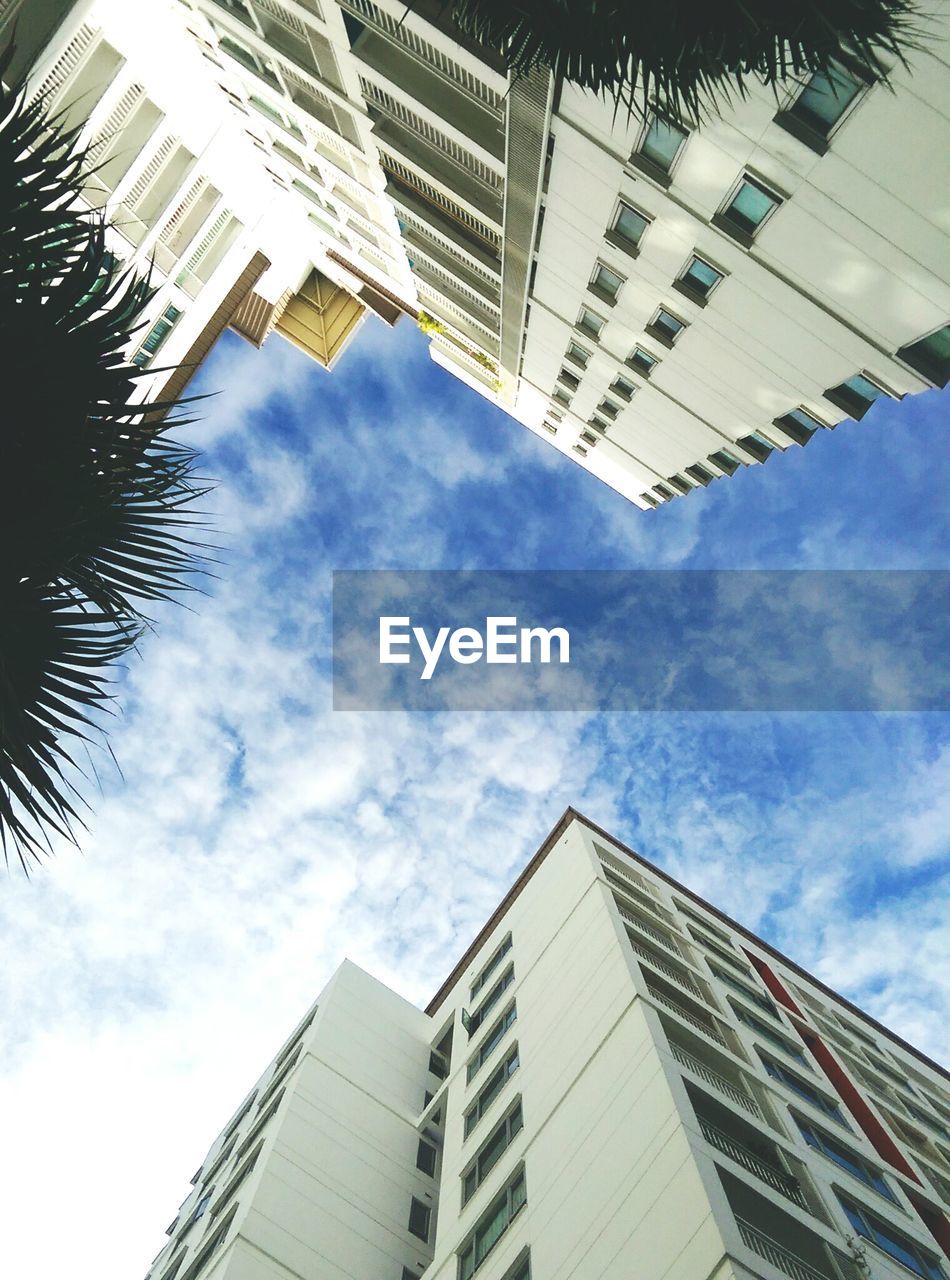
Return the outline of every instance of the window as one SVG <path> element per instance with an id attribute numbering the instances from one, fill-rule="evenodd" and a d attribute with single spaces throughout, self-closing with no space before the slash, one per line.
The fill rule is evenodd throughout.
<path id="1" fill-rule="evenodd" d="M 523 1122 L 521 1102 L 520 1097 L 504 1119 L 492 1132 L 462 1176 L 462 1207 L 466 1204 L 522 1128 Z"/>
<path id="2" fill-rule="evenodd" d="M 466 1139 L 519 1066 L 519 1055 L 517 1046 L 513 1046 L 505 1060 L 491 1075 L 470 1109 L 465 1115 L 464 1128 L 464 1135 Z"/>
<path id="3" fill-rule="evenodd" d="M 688 494 L 691 490 L 693 486 L 684 480 L 679 474 L 667 477 L 667 483 L 673 487 L 676 491 L 682 495 Z"/>
<path id="4" fill-rule="evenodd" d="M 620 411 L 620 406 L 617 406 L 607 399 L 603 399 L 597 406 L 597 412 L 603 414 L 612 420 L 616 419 L 617 416 Z"/>
<path id="5" fill-rule="evenodd" d="M 571 342 L 568 348 L 565 358 L 583 369 L 587 368 L 591 353 L 575 342 Z"/>
<path id="6" fill-rule="evenodd" d="M 897 356 L 928 380 L 940 388 L 950 382 L 950 323 L 915 342 L 903 347 L 897 352 Z"/>
<path id="7" fill-rule="evenodd" d="M 558 375 L 558 381 L 565 385 L 570 391 L 576 391 L 580 383 L 580 379 L 574 374 L 565 368 L 561 368 Z"/>
<path id="8" fill-rule="evenodd" d="M 803 445 L 810 439 L 814 432 L 823 426 L 819 420 L 802 408 L 796 408 L 775 419 L 773 425 L 779 428 L 799 444 Z"/>
<path id="9" fill-rule="evenodd" d="M 836 1194 L 842 1209 L 856 1232 L 906 1267 L 914 1274 L 928 1280 L 945 1280 L 946 1274 L 933 1257 L 917 1244 L 879 1216 L 836 1190 Z"/>
<path id="10" fill-rule="evenodd" d="M 589 425 L 597 432 L 602 434 L 606 433 L 609 424 L 608 424 L 594 414 L 589 420 Z"/>
<path id="11" fill-rule="evenodd" d="M 467 1083 L 471 1083 L 492 1054 L 498 1047 L 507 1031 L 517 1022 L 517 1009 L 512 1003 L 502 1015 L 484 1040 L 474 1058 L 470 1061 L 466 1071 Z"/>
<path id="12" fill-rule="evenodd" d="M 218 42 L 221 49 L 277 90 L 281 89 L 280 83 L 270 63 L 261 58 L 255 53 L 227 36 L 222 36 Z"/>
<path id="13" fill-rule="evenodd" d="M 553 399 L 566 408 L 570 406 L 571 401 L 571 397 L 567 390 L 559 387 L 554 390 L 553 395 Z"/>
<path id="14" fill-rule="evenodd" d="M 759 1055 L 768 1075 L 814 1106 L 843 1127 L 849 1128 L 836 1103 L 826 1098 L 808 1082 L 793 1072 L 761 1053 Z"/>
<path id="15" fill-rule="evenodd" d="M 168 306 L 153 326 L 131 362 L 141 369 L 149 366 L 154 356 L 164 343 L 180 317 L 182 312 L 174 306 Z"/>
<path id="16" fill-rule="evenodd" d="M 736 970 L 747 977 L 752 977 L 751 972 L 747 965 L 743 964 L 734 954 L 726 950 L 723 946 L 691 926 L 687 926 L 688 931 L 694 940 L 700 943 L 714 953 L 723 961 L 730 964 Z"/>
<path id="17" fill-rule="evenodd" d="M 685 473 L 699 484 L 705 486 L 712 482 L 715 477 L 707 470 L 699 464 L 693 464 L 685 468 Z"/>
<path id="18" fill-rule="evenodd" d="M 502 1280 L 530 1280 L 530 1257 L 528 1252 L 526 1251 L 523 1257 L 518 1260 L 515 1265 L 505 1276 Z"/>
<path id="19" fill-rule="evenodd" d="M 509 965 L 505 973 L 492 989 L 489 994 L 475 1012 L 467 1018 L 463 1015 L 463 1022 L 470 1037 L 475 1034 L 487 1014 L 500 998 L 503 993 L 514 981 L 513 965 Z"/>
<path id="20" fill-rule="evenodd" d="M 229 1205 L 234 1195 L 253 1170 L 263 1147 L 263 1141 L 260 1141 L 252 1154 L 240 1167 L 215 1202 L 210 1211 L 210 1218 L 213 1222 Z"/>
<path id="21" fill-rule="evenodd" d="M 202 1196 L 197 1204 L 190 1220 L 191 1223 L 195 1223 L 202 1218 L 207 1210 L 213 1196 L 214 1188 L 212 1185 Z"/>
<path id="22" fill-rule="evenodd" d="M 829 137 L 867 87 L 867 82 L 860 76 L 839 62 L 832 61 L 826 70 L 813 73 L 793 103 L 775 117 L 777 123 L 821 155 L 827 150 Z"/>
<path id="23" fill-rule="evenodd" d="M 679 912 L 687 917 L 706 930 L 721 942 L 731 947 L 731 940 L 729 934 L 721 930 L 704 916 L 696 912 L 689 906 L 674 898 L 675 905 Z"/>
<path id="24" fill-rule="evenodd" d="M 624 377 L 618 375 L 610 385 L 610 390 L 624 399 L 629 401 L 636 392 L 638 388 Z"/>
<path id="25" fill-rule="evenodd" d="M 764 462 L 773 451 L 774 445 L 758 432 L 753 432 L 748 435 L 737 439 L 736 444 L 744 449 L 754 457 L 757 462 Z"/>
<path id="26" fill-rule="evenodd" d="M 714 219 L 715 224 L 744 242 L 749 242 L 781 203 L 781 199 L 756 180 L 745 174 L 736 189 Z"/>
<path id="27" fill-rule="evenodd" d="M 836 386 L 825 391 L 824 395 L 832 403 L 856 420 L 860 420 L 868 411 L 874 402 L 887 394 L 883 389 L 862 373 L 858 373 Z"/>
<path id="28" fill-rule="evenodd" d="M 742 464 L 738 458 L 726 449 L 721 449 L 707 456 L 707 459 L 728 475 L 732 475 Z"/>
<path id="29" fill-rule="evenodd" d="M 444 1056 L 436 1050 L 433 1049 L 430 1053 L 428 1068 L 429 1072 L 433 1074 L 440 1080 L 445 1079 L 448 1074 L 448 1065 Z"/>
<path id="30" fill-rule="evenodd" d="M 580 435 L 580 440 L 589 447 L 593 447 L 597 445 L 598 441 L 598 437 L 592 432 L 588 430 L 583 430 Z"/>
<path id="31" fill-rule="evenodd" d="M 627 359 L 627 364 L 644 377 L 649 377 L 658 362 L 657 358 L 653 356 L 642 347 L 636 346 Z"/>
<path id="32" fill-rule="evenodd" d="M 732 1008 L 738 1020 L 749 1028 L 756 1034 L 763 1037 L 780 1049 L 790 1057 L 804 1066 L 808 1065 L 803 1053 L 792 1043 L 743 1007 L 733 1003 Z"/>
<path id="33" fill-rule="evenodd" d="M 471 1236 L 458 1255 L 458 1280 L 469 1280 L 510 1225 L 527 1201 L 524 1170 L 520 1169 L 508 1185 L 480 1220 Z"/>
<path id="34" fill-rule="evenodd" d="M 704 305 L 707 298 L 724 278 L 724 274 L 699 257 L 693 254 L 684 270 L 674 283 L 677 288 L 699 304 Z"/>
<path id="35" fill-rule="evenodd" d="M 771 1015 L 776 1016 L 775 1006 L 767 996 L 708 961 L 707 962 L 711 971 L 718 979 L 756 1004 Z"/>
<path id="36" fill-rule="evenodd" d="M 669 176 L 688 136 L 687 132 L 681 127 L 655 114 L 644 131 L 637 149 L 631 157 L 632 162 L 664 185 L 669 185 Z"/>
<path id="37" fill-rule="evenodd" d="M 586 307 L 582 307 L 577 320 L 577 327 L 595 340 L 599 340 L 606 322 Z"/>
<path id="38" fill-rule="evenodd" d="M 420 1201 L 415 1196 L 411 1200 L 408 1227 L 409 1232 L 424 1241 L 428 1242 L 431 1214 L 431 1208 Z"/>
<path id="39" fill-rule="evenodd" d="M 683 330 L 687 327 L 686 323 L 664 308 L 659 308 L 653 319 L 647 326 L 647 331 L 665 345 L 671 347 Z"/>
<path id="40" fill-rule="evenodd" d="M 624 278 L 603 263 L 597 262 L 591 279 L 588 288 L 609 305 L 613 305 L 616 301 L 624 282 Z"/>
<path id="41" fill-rule="evenodd" d="M 420 1138 L 418 1143 L 416 1164 L 417 1168 L 429 1176 L 434 1176 L 437 1158 L 437 1149 L 430 1143 Z"/>
<path id="42" fill-rule="evenodd" d="M 622 200 L 606 237 L 610 243 L 635 256 L 642 237 L 651 220 Z"/>
<path id="43" fill-rule="evenodd" d="M 793 1118 L 806 1144 L 819 1151 L 838 1165 L 891 1200 L 895 1198 L 889 1186 L 879 1171 L 869 1164 L 858 1154 L 842 1143 L 836 1138 L 793 1114 Z"/>

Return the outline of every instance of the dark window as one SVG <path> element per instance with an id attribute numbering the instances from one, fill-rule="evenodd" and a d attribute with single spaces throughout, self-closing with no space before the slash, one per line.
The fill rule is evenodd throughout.
<path id="1" fill-rule="evenodd" d="M 462 1205 L 464 1206 L 524 1125 L 520 1100 L 491 1134 L 483 1145 L 469 1169 L 463 1175 Z"/>
<path id="2" fill-rule="evenodd" d="M 620 407 L 605 398 L 597 406 L 597 412 L 603 414 L 612 420 L 615 419 L 620 411 Z"/>
<path id="3" fill-rule="evenodd" d="M 571 342 L 568 348 L 565 358 L 582 368 L 587 368 L 591 353 L 577 343 Z"/>
<path id="4" fill-rule="evenodd" d="M 888 1198 L 894 1200 L 893 1193 L 881 1174 L 858 1154 L 842 1143 L 838 1139 L 794 1115 L 796 1124 L 805 1142 L 811 1147 L 819 1151 L 838 1165 Z"/>
<path id="5" fill-rule="evenodd" d="M 759 462 L 764 462 L 773 450 L 773 445 L 758 433 L 753 433 L 738 439 L 736 443 L 750 453 Z"/>
<path id="6" fill-rule="evenodd" d="M 478 1223 L 472 1235 L 458 1254 L 458 1280 L 468 1280 L 480 1266 L 526 1202 L 526 1188 L 524 1171 L 520 1170 Z"/>
<path id="7" fill-rule="evenodd" d="M 418 1168 L 429 1176 L 434 1176 L 437 1158 L 437 1151 L 435 1147 L 423 1139 L 420 1139 L 418 1144 L 416 1164 Z"/>
<path id="8" fill-rule="evenodd" d="M 626 362 L 633 367 L 640 374 L 645 377 L 649 377 L 655 366 L 658 363 L 657 358 L 652 355 L 641 347 L 636 346 Z"/>
<path id="9" fill-rule="evenodd" d="M 519 1055 L 517 1045 L 509 1052 L 504 1062 L 499 1065 L 487 1080 L 470 1110 L 465 1114 L 464 1129 L 464 1136 L 468 1137 L 478 1122 L 488 1109 L 519 1066 Z"/>
<path id="10" fill-rule="evenodd" d="M 770 191 L 755 179 L 745 175 L 728 202 L 716 217 L 716 224 L 731 232 L 736 231 L 742 236 L 751 239 L 781 202 L 781 198 Z"/>
<path id="11" fill-rule="evenodd" d="M 619 376 L 614 379 L 610 386 L 610 390 L 621 397 L 626 400 L 630 400 L 637 390 L 636 386 L 623 377 Z"/>
<path id="12" fill-rule="evenodd" d="M 580 379 L 575 375 L 565 368 L 561 368 L 558 375 L 558 381 L 568 387 L 571 391 L 575 391 L 580 384 Z"/>
<path id="13" fill-rule="evenodd" d="M 613 243 L 628 252 L 636 252 L 640 241 L 649 224 L 650 220 L 625 202 L 621 202 L 607 237 Z"/>
<path id="14" fill-rule="evenodd" d="M 576 326 L 594 339 L 599 339 L 605 324 L 605 321 L 587 308 L 581 308 Z"/>
<path id="15" fill-rule="evenodd" d="M 739 459 L 725 449 L 721 449 L 708 456 L 708 460 L 725 472 L 730 475 L 734 474 L 741 464 Z"/>
<path id="16" fill-rule="evenodd" d="M 448 1065 L 443 1055 L 435 1050 L 431 1050 L 430 1055 L 428 1069 L 433 1074 L 440 1080 L 445 1079 L 448 1073 Z"/>
<path id="17" fill-rule="evenodd" d="M 849 1128 L 836 1103 L 827 1099 L 808 1082 L 793 1072 L 760 1053 L 760 1057 L 768 1075 L 814 1106 L 843 1127 Z"/>
<path id="18" fill-rule="evenodd" d="M 603 263 L 597 263 L 588 288 L 611 305 L 616 301 L 624 282 L 624 278 Z"/>
<path id="19" fill-rule="evenodd" d="M 836 1194 L 843 1210 L 852 1226 L 859 1235 L 870 1241 L 924 1280 L 945 1280 L 945 1272 L 935 1260 L 918 1245 L 885 1220 L 865 1207 L 847 1198 L 836 1190 Z"/>
<path id="20" fill-rule="evenodd" d="M 724 278 L 724 273 L 716 269 L 703 259 L 695 255 L 690 260 L 677 282 L 683 291 L 696 300 L 704 302 L 709 295 Z"/>
<path id="21" fill-rule="evenodd" d="M 804 445 L 823 424 L 802 408 L 796 408 L 774 420 L 774 425 L 781 428 L 800 445 Z"/>
<path id="22" fill-rule="evenodd" d="M 940 387 L 946 385 L 950 379 L 950 325 L 945 325 L 928 336 L 901 348 L 897 353 L 898 358 L 903 360 L 929 381 Z"/>
<path id="23" fill-rule="evenodd" d="M 776 116 L 776 122 L 820 154 L 827 150 L 827 140 L 867 85 L 863 78 L 840 63 L 832 61 L 826 70 L 816 72 L 808 80 L 795 100 L 787 109 Z"/>
<path id="24" fill-rule="evenodd" d="M 492 1009 L 506 989 L 514 982 L 513 966 L 509 966 L 502 978 L 497 982 L 475 1012 L 467 1018 L 467 1028 L 470 1038 L 478 1030 L 488 1012 Z"/>
<path id="25" fill-rule="evenodd" d="M 664 308 L 660 308 L 654 318 L 647 327 L 647 331 L 666 345 L 671 347 L 686 326 L 684 322 Z"/>
<path id="26" fill-rule="evenodd" d="M 666 185 L 673 166 L 688 136 L 687 132 L 681 127 L 655 114 L 644 132 L 637 150 L 631 158 L 633 162 Z"/>
<path id="27" fill-rule="evenodd" d="M 431 1208 L 412 1196 L 409 1216 L 408 1229 L 411 1233 L 424 1241 L 428 1242 L 431 1213 Z"/>
<path id="28" fill-rule="evenodd" d="M 824 395 L 832 403 L 855 419 L 860 420 L 868 411 L 876 400 L 885 396 L 884 390 L 869 379 L 862 372 L 849 378 L 842 383 L 825 391 Z"/>

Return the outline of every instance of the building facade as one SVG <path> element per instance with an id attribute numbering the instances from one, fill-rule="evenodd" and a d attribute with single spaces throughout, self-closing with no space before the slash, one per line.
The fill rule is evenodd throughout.
<path id="1" fill-rule="evenodd" d="M 750 1280 L 945 1280 L 950 1172 L 950 1088 L 941 1069 L 760 940 L 575 812 L 567 811 L 423 1012 L 346 961 L 213 1144 L 148 1275 L 155 1280 L 470 1280 Z"/>
<path id="2" fill-rule="evenodd" d="M 924 48 L 873 84 L 848 64 L 771 91 L 757 85 L 700 128 L 617 116 L 611 105 L 541 72 L 511 80 L 498 57 L 452 30 L 435 0 L 299 0 L 4 0 L 0 20 L 35 66 L 32 84 L 89 119 L 87 138 L 100 169 L 91 198 L 118 223 L 116 253 L 139 266 L 152 258 L 163 283 L 144 355 L 194 366 L 228 323 L 258 345 L 275 328 L 329 366 L 368 309 L 392 323 L 407 313 L 430 334 L 432 359 L 645 510 L 807 441 L 847 417 L 861 419 L 875 401 L 943 385 L 950 374 L 950 241 L 947 216 L 950 82 L 946 17 L 930 15 Z"/>

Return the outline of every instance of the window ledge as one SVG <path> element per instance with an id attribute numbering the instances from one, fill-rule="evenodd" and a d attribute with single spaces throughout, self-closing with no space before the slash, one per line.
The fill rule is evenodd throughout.
<path id="1" fill-rule="evenodd" d="M 829 140 L 789 111 L 781 111 L 775 115 L 774 122 L 781 128 L 819 156 L 826 154 L 829 149 Z"/>
<path id="2" fill-rule="evenodd" d="M 595 296 L 607 306 L 614 307 L 617 301 L 617 297 L 610 294 L 599 286 L 592 282 L 587 285 L 588 292 Z"/>
<path id="3" fill-rule="evenodd" d="M 875 402 L 867 402 L 856 397 L 851 397 L 841 392 L 836 388 L 830 388 L 823 393 L 824 397 L 837 408 L 841 410 L 850 418 L 856 421 L 860 421 L 870 409 Z"/>
<path id="4" fill-rule="evenodd" d="M 754 240 L 753 235 L 735 225 L 720 213 L 716 213 L 711 220 L 712 225 L 746 248 L 752 247 Z"/>
<path id="5" fill-rule="evenodd" d="M 699 307 L 705 308 L 708 302 L 709 295 L 704 295 L 690 287 L 690 285 L 681 279 L 675 279 L 672 283 L 672 287 Z"/>
<path id="6" fill-rule="evenodd" d="M 670 337 L 661 329 L 649 323 L 645 328 L 645 332 L 669 349 L 673 349 L 676 339 Z M 677 339 L 680 335 L 681 334 L 677 334 Z M 681 329 L 680 333 L 684 332 Z"/>
<path id="7" fill-rule="evenodd" d="M 633 242 L 614 230 L 608 230 L 605 234 L 605 241 L 613 247 L 621 251 L 631 258 L 635 258 L 639 256 L 640 251 L 638 243 Z"/>
<path id="8" fill-rule="evenodd" d="M 636 363 L 629 358 L 623 362 L 626 367 L 643 379 L 649 379 L 653 371 L 653 367 L 646 369 Z"/>
<path id="9" fill-rule="evenodd" d="M 667 189 L 672 183 L 672 175 L 647 157 L 635 151 L 630 157 L 629 163 L 662 188 Z"/>

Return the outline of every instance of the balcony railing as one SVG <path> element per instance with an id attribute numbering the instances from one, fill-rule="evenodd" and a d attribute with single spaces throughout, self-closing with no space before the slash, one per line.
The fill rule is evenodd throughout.
<path id="1" fill-rule="evenodd" d="M 710 1023 L 705 1022 L 664 993 L 647 983 L 647 987 L 651 997 L 672 1010 L 681 1017 L 704 1034 L 724 1047 L 728 1047 L 726 1040 Z"/>
<path id="2" fill-rule="evenodd" d="M 808 1203 L 797 1180 L 791 1175 L 764 1160 L 741 1142 L 700 1116 L 699 1121 L 703 1135 L 709 1143 L 801 1208 L 809 1209 Z"/>
<path id="3" fill-rule="evenodd" d="M 762 1118 L 762 1112 L 755 1099 L 677 1044 L 671 1041 L 670 1047 L 675 1058 L 685 1067 L 757 1118 Z"/>
<path id="4" fill-rule="evenodd" d="M 670 951 L 679 954 L 674 942 L 641 918 L 626 908 L 624 904 L 615 898 L 620 914 L 628 923 L 632 924 L 643 933 Z"/>
<path id="5" fill-rule="evenodd" d="M 804 1260 L 751 1224 L 737 1216 L 736 1220 L 743 1243 L 760 1257 L 772 1264 L 792 1280 L 836 1280 L 831 1270 L 820 1270 Z"/>
<path id="6" fill-rule="evenodd" d="M 631 938 L 631 945 L 636 953 L 659 971 L 701 999 L 705 998 L 703 993 L 689 975 L 678 970 L 664 961 L 647 948 L 642 946 Z"/>

